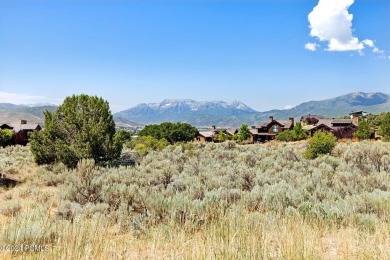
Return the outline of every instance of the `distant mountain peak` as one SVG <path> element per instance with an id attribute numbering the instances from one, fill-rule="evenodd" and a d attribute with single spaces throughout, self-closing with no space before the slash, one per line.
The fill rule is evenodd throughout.
<path id="1" fill-rule="evenodd" d="M 390 95 L 379 92 L 368 93 L 360 92 L 355 92 L 337 97 L 324 100 L 306 102 L 289 109 L 285 109 L 281 110 L 275 109 L 263 112 L 257 112 L 240 101 L 234 100 L 229 102 L 221 101 L 197 101 L 190 99 L 165 99 L 159 103 L 141 104 L 127 110 L 116 113 L 113 117 L 120 117 L 145 124 L 159 123 L 167 121 L 172 122 L 187 122 L 199 127 L 215 125 L 220 126 L 239 127 L 242 123 L 253 124 L 264 121 L 270 116 L 274 116 L 275 119 L 286 120 L 291 117 L 298 119 L 302 116 L 308 114 L 315 114 L 327 117 L 338 117 L 348 115 L 352 110 L 356 111 L 361 110 L 371 113 L 378 113 L 386 111 L 390 111 Z"/>

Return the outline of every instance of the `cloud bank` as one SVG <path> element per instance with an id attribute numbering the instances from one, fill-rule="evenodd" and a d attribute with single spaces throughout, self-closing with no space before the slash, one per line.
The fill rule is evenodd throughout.
<path id="1" fill-rule="evenodd" d="M 361 41 L 352 34 L 352 25 L 353 15 L 348 12 L 348 8 L 354 3 L 354 0 L 320 0 L 308 17 L 310 32 L 310 36 L 315 37 L 321 42 L 325 42 L 327 45 L 327 51 L 357 51 L 362 54 L 362 50 L 366 47 L 372 48 L 373 52 L 378 53 L 384 52 L 377 48 L 372 40 L 368 39 Z M 319 45 L 314 43 L 306 43 L 305 48 L 311 51 L 316 51 Z"/>

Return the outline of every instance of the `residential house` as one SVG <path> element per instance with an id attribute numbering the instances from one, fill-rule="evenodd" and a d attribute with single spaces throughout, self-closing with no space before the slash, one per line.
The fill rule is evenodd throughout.
<path id="1" fill-rule="evenodd" d="M 357 122 L 353 119 L 345 119 L 325 118 L 309 115 L 307 116 L 303 116 L 301 119 L 302 128 L 309 133 L 310 136 L 313 136 L 315 132 L 320 131 L 330 132 L 334 134 L 338 138 L 352 138 L 354 133 L 357 129 Z"/>
<path id="2" fill-rule="evenodd" d="M 367 112 L 359 111 L 355 111 L 357 112 L 351 111 L 353 112 L 349 113 L 350 117 L 354 122 L 357 125 L 359 123 L 359 119 L 365 119 L 367 117 L 368 113 Z"/>
<path id="3" fill-rule="evenodd" d="M 199 131 L 199 133 L 196 139 L 199 141 L 204 142 L 213 142 L 218 136 L 221 131 L 222 131 L 222 133 L 230 137 L 231 137 L 235 134 L 238 133 L 238 130 L 234 128 L 218 128 L 215 126 L 210 127 L 212 128 L 207 129 L 204 131 Z"/>
<path id="4" fill-rule="evenodd" d="M 282 132 L 286 130 L 292 130 L 294 126 L 294 118 L 289 118 L 289 120 L 288 121 L 284 120 L 276 120 L 271 116 L 270 115 L 268 122 L 259 123 L 257 126 L 253 126 L 250 130 L 250 141 L 251 143 L 262 142 L 273 140 L 275 139 L 275 136 Z"/>
<path id="5" fill-rule="evenodd" d="M 16 123 L 8 124 L 8 123 L 0 125 L 0 129 L 8 129 L 13 131 L 14 135 L 14 144 L 25 145 L 28 143 L 28 133 L 32 131 L 39 131 L 43 128 L 38 124 L 27 124 L 27 120 L 21 120 L 21 122 L 20 123 Z"/>

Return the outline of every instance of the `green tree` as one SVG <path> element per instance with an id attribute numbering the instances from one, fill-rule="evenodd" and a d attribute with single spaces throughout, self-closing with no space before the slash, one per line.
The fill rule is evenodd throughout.
<path id="1" fill-rule="evenodd" d="M 131 141 L 131 133 L 127 131 L 121 129 L 116 132 L 115 137 L 114 137 L 116 141 L 121 143 L 124 144 Z"/>
<path id="2" fill-rule="evenodd" d="M 379 132 L 378 133 L 382 136 L 384 141 L 390 141 L 390 112 L 389 112 L 385 114 L 383 119 L 381 123 L 379 128 Z"/>
<path id="3" fill-rule="evenodd" d="M 276 136 L 276 140 L 283 141 L 287 142 L 294 141 L 294 135 L 292 130 L 287 130 L 282 132 Z"/>
<path id="4" fill-rule="evenodd" d="M 307 135 L 303 129 L 301 123 L 297 123 L 294 127 L 293 130 L 288 130 L 284 131 L 276 136 L 276 139 L 280 141 L 284 141 L 286 142 L 293 141 L 297 141 L 302 140 L 307 138 Z"/>
<path id="5" fill-rule="evenodd" d="M 293 139 L 296 141 L 303 140 L 307 138 L 307 135 L 305 131 L 304 131 L 300 122 L 298 122 L 294 127 L 292 131 L 293 131 Z"/>
<path id="6" fill-rule="evenodd" d="M 140 157 L 146 156 L 150 151 L 158 151 L 162 150 L 169 145 L 169 143 L 166 139 L 162 138 L 163 139 L 157 139 L 151 136 L 140 136 L 140 137 L 132 139 L 127 145 L 127 147 L 135 150 Z"/>
<path id="7" fill-rule="evenodd" d="M 337 140 L 335 136 L 331 133 L 319 131 L 315 133 L 313 137 L 308 141 L 309 145 L 305 153 L 305 156 L 312 159 L 318 157 L 319 155 L 326 154 L 330 153 L 335 146 L 337 142 Z"/>
<path id="8" fill-rule="evenodd" d="M 247 124 L 242 124 L 239 131 L 239 138 L 241 141 L 246 140 L 248 140 L 250 137 L 250 132 L 249 128 Z"/>
<path id="9" fill-rule="evenodd" d="M 119 158 L 122 148 L 122 144 L 118 138 L 115 138 L 115 126 L 108 102 L 95 96 L 83 95 L 74 95 L 65 99 L 62 105 L 60 105 L 54 113 L 47 111 L 45 113 L 45 126 L 42 131 L 31 133 L 30 146 L 36 162 L 39 164 L 49 164 L 57 161 L 63 163 L 69 167 L 75 167 L 80 159 L 86 158 L 93 159 L 99 164 L 106 163 Z"/>
<path id="10" fill-rule="evenodd" d="M 8 129 L 0 129 L 0 146 L 3 147 L 10 145 L 14 142 L 13 141 L 14 136 L 13 131 L 12 131 Z"/>
<path id="11" fill-rule="evenodd" d="M 220 131 L 219 132 L 217 139 L 218 142 L 223 142 L 227 140 L 228 138 L 226 134 L 224 134 L 222 130 Z"/>
<path id="12" fill-rule="evenodd" d="M 193 141 L 198 133 L 198 129 L 187 123 L 179 123 L 181 122 L 175 123 L 165 122 L 158 125 L 149 125 L 147 126 L 139 132 L 139 136 L 151 136 L 157 139 L 165 139 L 172 144 L 178 142 L 184 142 Z"/>
<path id="13" fill-rule="evenodd" d="M 361 140 L 368 139 L 371 137 L 371 129 L 369 123 L 365 120 L 361 119 L 363 120 L 360 120 L 358 125 L 357 130 L 354 134 L 354 136 Z"/>

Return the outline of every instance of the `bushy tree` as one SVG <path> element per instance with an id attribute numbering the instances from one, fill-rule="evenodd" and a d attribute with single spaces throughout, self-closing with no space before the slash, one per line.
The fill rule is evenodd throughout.
<path id="1" fill-rule="evenodd" d="M 86 158 L 93 159 L 98 164 L 110 162 L 120 156 L 122 148 L 122 144 L 118 138 L 115 138 L 115 126 L 108 102 L 99 97 L 82 94 L 83 95 L 74 95 L 65 99 L 62 105 L 60 105 L 54 113 L 47 111 L 45 113 L 45 126 L 42 131 L 31 133 L 30 146 L 36 162 L 39 164 L 49 164 L 57 161 L 63 163 L 69 167 L 75 167 L 80 159 Z"/>
<path id="2" fill-rule="evenodd" d="M 371 137 L 371 129 L 368 122 L 367 121 L 362 119 L 363 120 L 360 120 L 358 125 L 357 130 L 354 134 L 354 136 L 361 140 L 368 139 Z"/>
<path id="3" fill-rule="evenodd" d="M 294 127 L 293 130 L 288 130 L 284 131 L 278 135 L 276 137 L 277 140 L 282 141 L 287 141 L 285 142 L 293 141 L 297 141 L 302 140 L 307 138 L 307 135 L 302 128 L 302 127 L 301 123 L 297 123 Z"/>
<path id="4" fill-rule="evenodd" d="M 302 140 L 306 139 L 307 137 L 307 135 L 305 131 L 304 131 L 300 122 L 298 122 L 294 127 L 292 131 L 293 131 L 293 136 L 295 141 Z"/>
<path id="5" fill-rule="evenodd" d="M 175 123 L 165 122 L 158 125 L 149 125 L 147 126 L 139 132 L 139 136 L 151 136 L 157 139 L 165 139 L 172 144 L 178 142 L 184 142 L 193 141 L 198 133 L 198 129 L 187 123 L 179 123 L 181 122 Z"/>
<path id="6" fill-rule="evenodd" d="M 0 146 L 3 147 L 10 145 L 12 145 L 14 136 L 13 131 L 12 131 L 8 129 L 0 129 Z"/>
<path id="7" fill-rule="evenodd" d="M 133 139 L 128 143 L 127 147 L 135 150 L 139 156 L 143 156 L 147 155 L 150 151 L 154 151 L 158 150 L 158 151 L 162 150 L 169 145 L 168 141 L 167 140 L 163 138 L 161 139 L 157 139 L 151 136 L 142 136 Z"/>
<path id="8" fill-rule="evenodd" d="M 384 137 L 383 138 L 384 141 L 390 141 L 390 112 L 389 112 L 387 113 L 386 113 L 380 125 L 379 130 L 379 134 Z"/>
<path id="9" fill-rule="evenodd" d="M 247 124 L 242 124 L 239 131 L 239 140 L 243 141 L 244 140 L 248 140 L 250 137 L 250 131 Z"/>
<path id="10" fill-rule="evenodd" d="M 276 136 L 276 140 L 287 142 L 294 141 L 294 138 L 293 131 L 289 130 L 287 130 L 282 132 Z"/>
<path id="11" fill-rule="evenodd" d="M 218 142 L 223 142 L 227 140 L 228 140 L 228 136 L 225 134 L 224 134 L 222 130 L 220 131 L 219 132 L 219 133 L 216 139 L 217 139 Z"/>
<path id="12" fill-rule="evenodd" d="M 123 129 L 116 131 L 115 137 L 114 137 L 116 141 L 121 143 L 124 144 L 131 141 L 131 133 L 129 131 L 121 130 Z"/>
<path id="13" fill-rule="evenodd" d="M 336 146 L 337 140 L 335 136 L 331 133 L 319 131 L 315 133 L 313 137 L 308 141 L 309 145 L 304 155 L 308 158 L 315 158 L 321 155 L 330 153 L 335 146 Z"/>

